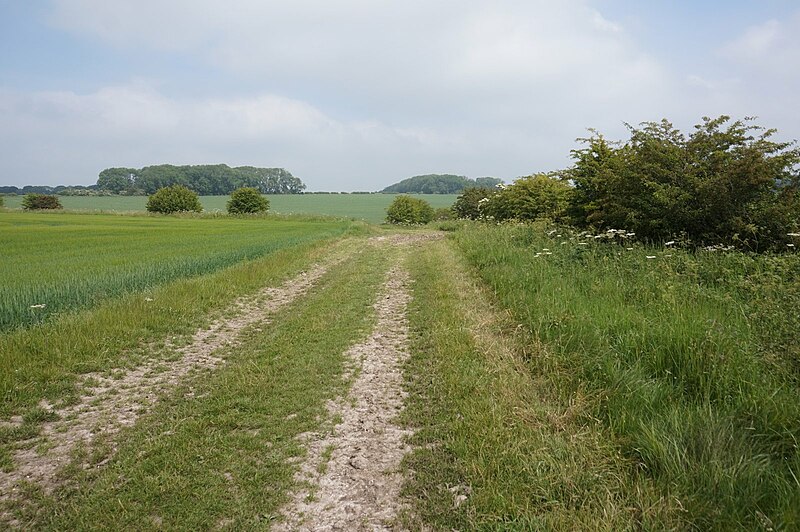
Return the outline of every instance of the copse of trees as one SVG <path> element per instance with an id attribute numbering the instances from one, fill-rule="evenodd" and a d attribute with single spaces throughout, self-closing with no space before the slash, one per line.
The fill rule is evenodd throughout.
<path id="1" fill-rule="evenodd" d="M 688 137 L 666 120 L 642 123 L 639 127 L 629 126 L 630 138 L 623 142 L 611 142 L 594 130 L 589 138 L 579 139 L 584 146 L 572 151 L 574 165 L 561 172 L 526 177 L 488 195 L 488 199 L 477 198 L 474 192 L 462 195 L 455 204 L 465 206 L 459 217 L 470 218 L 475 214 L 465 207 L 480 202 L 479 216 L 496 220 L 546 218 L 596 230 L 625 229 L 636 233 L 639 238 L 652 241 L 667 240 L 679 237 L 696 245 L 726 244 L 753 251 L 785 249 L 790 240 L 788 233 L 797 233 L 800 227 L 800 149 L 792 142 L 777 142 L 771 139 L 776 131 L 755 125 L 750 118 L 732 121 L 728 115 L 713 119 L 705 117 Z"/>
<path id="2" fill-rule="evenodd" d="M 503 181 L 492 177 L 480 177 L 473 180 L 469 178 L 462 176 L 447 174 L 429 174 L 411 177 L 389 186 L 383 189 L 381 193 L 420 194 L 460 194 L 464 189 L 479 187 L 492 188 Z"/>
<path id="3" fill-rule="evenodd" d="M 201 195 L 227 195 L 236 189 L 246 187 L 257 188 L 261 194 L 296 194 L 304 192 L 306 185 L 283 168 L 262 168 L 246 166 L 232 168 L 224 164 L 216 165 L 197 165 L 177 166 L 165 164 L 145 167 L 140 169 L 120 167 L 106 169 L 100 172 L 97 183 L 98 188 L 120 194 L 151 194 L 161 188 L 178 184 L 191 189 Z"/>

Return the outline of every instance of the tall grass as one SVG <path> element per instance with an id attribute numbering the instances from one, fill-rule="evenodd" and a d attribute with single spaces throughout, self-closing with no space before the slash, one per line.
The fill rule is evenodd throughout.
<path id="1" fill-rule="evenodd" d="M 546 346 L 528 359 L 529 371 L 544 378 L 562 398 L 588 397 L 592 405 L 588 417 L 599 420 L 608 428 L 621 452 L 632 462 L 628 473 L 632 486 L 653 481 L 664 497 L 675 500 L 689 526 L 708 529 L 794 528 L 800 526 L 800 456 L 796 437 L 800 432 L 798 341 L 800 289 L 800 256 L 752 256 L 722 251 L 690 251 L 598 243 L 597 239 L 555 231 L 548 237 L 543 226 L 475 226 L 457 232 L 454 237 L 466 256 L 533 341 Z"/>
<path id="2" fill-rule="evenodd" d="M 347 222 L 323 221 L 315 222 L 261 219 L 141 217 L 99 215 L 85 216 L 70 214 L 35 214 L 6 212 L 0 214 L 0 247 L 3 253 L 0 269 L 0 331 L 42 322 L 52 314 L 67 310 L 91 306 L 102 300 L 154 287 L 175 280 L 209 273 L 244 260 L 253 259 L 303 242 L 341 234 L 347 229 Z"/>

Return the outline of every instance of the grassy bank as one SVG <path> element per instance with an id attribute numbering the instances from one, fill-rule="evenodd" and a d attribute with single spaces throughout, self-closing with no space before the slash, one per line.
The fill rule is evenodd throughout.
<path id="1" fill-rule="evenodd" d="M 800 431 L 800 406 L 797 337 L 800 296 L 800 261 L 797 256 L 748 256 L 733 252 L 696 252 L 597 243 L 597 239 L 553 231 L 548 237 L 543 226 L 502 227 L 473 226 L 454 235 L 460 249 L 520 327 L 528 346 L 526 368 L 563 403 L 586 403 L 579 414 L 587 426 L 597 420 L 628 464 L 623 482 L 626 492 L 648 492 L 653 485 L 671 520 L 682 528 L 719 529 L 792 528 L 800 526 L 800 456 L 796 436 Z M 640 519 L 647 521 L 647 511 L 643 509 Z"/>
<path id="2" fill-rule="evenodd" d="M 6 212 L 0 214 L 0 248 L 3 252 L 0 275 L 5 280 L 0 287 L 0 331 L 42 322 L 54 313 L 91 306 L 100 301 L 127 293 L 146 290 L 171 281 L 209 273 L 242 261 L 256 258 L 305 242 L 340 235 L 350 226 L 347 222 L 317 222 L 282 220 L 220 218 L 216 219 L 161 217 L 129 217 L 125 216 Z"/>

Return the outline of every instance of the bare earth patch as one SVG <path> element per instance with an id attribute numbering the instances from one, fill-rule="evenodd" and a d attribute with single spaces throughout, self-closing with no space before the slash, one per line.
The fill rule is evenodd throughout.
<path id="1" fill-rule="evenodd" d="M 93 466 L 100 466 L 111 457 L 115 449 L 113 438 L 123 427 L 130 426 L 163 395 L 173 389 L 191 372 L 214 369 L 225 361 L 216 353 L 220 348 L 236 345 L 239 333 L 247 327 L 269 322 L 272 315 L 310 290 L 332 265 L 343 260 L 338 259 L 323 265 L 317 265 L 287 281 L 281 287 L 264 289 L 256 295 L 240 299 L 225 314 L 232 317 L 218 319 L 206 329 L 196 331 L 188 345 L 176 349 L 177 359 L 171 360 L 153 359 L 134 369 L 114 374 L 91 373 L 82 376 L 84 393 L 76 404 L 62 408 L 56 408 L 44 402 L 39 405 L 54 414 L 55 421 L 44 422 L 33 447 L 19 450 L 13 456 L 15 469 L 8 473 L 0 472 L 0 503 L 20 497 L 20 482 L 31 483 L 48 493 L 59 484 L 58 472 L 73 461 L 75 453 L 80 449 L 92 449 L 97 442 L 105 442 L 111 447 L 105 453 L 105 459 Z M 0 523 L 15 524 L 8 512 L 0 514 Z"/>
<path id="2" fill-rule="evenodd" d="M 408 326 L 406 315 L 409 298 L 409 277 L 405 271 L 395 267 L 388 272 L 388 277 L 375 305 L 377 323 L 371 335 L 364 343 L 353 346 L 345 354 L 356 377 L 348 395 L 328 405 L 331 418 L 342 421 L 326 434 L 307 434 L 308 457 L 296 477 L 303 488 L 293 494 L 293 500 L 284 510 L 286 521 L 276 525 L 275 530 L 373 530 L 390 529 L 401 508 L 399 494 L 403 480 L 399 470 L 400 462 L 409 449 L 404 440 L 411 432 L 397 426 L 393 421 L 402 409 L 405 397 L 401 364 L 407 358 Z M 387 238 L 391 244 L 408 244 L 423 241 L 416 235 Z M 387 237 L 378 237 L 373 243 L 385 242 Z"/>

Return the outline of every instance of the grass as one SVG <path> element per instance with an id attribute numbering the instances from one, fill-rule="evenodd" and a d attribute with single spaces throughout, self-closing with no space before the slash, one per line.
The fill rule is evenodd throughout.
<path id="1" fill-rule="evenodd" d="M 528 345 L 506 313 L 493 303 L 491 295 L 469 274 L 467 265 L 450 244 L 442 242 L 417 255 L 410 265 L 415 281 L 411 311 L 412 355 L 407 368 L 409 398 L 403 420 L 417 431 L 411 442 L 414 450 L 405 460 L 408 481 L 404 492 L 414 505 L 405 522 L 411 529 L 508 530 L 550 529 L 567 530 L 618 530 L 669 525 L 668 504 L 649 485 L 630 492 L 623 478 L 630 462 L 610 443 L 607 431 L 597 423 L 582 420 L 585 404 L 579 399 L 566 402 L 553 394 L 546 380 L 529 372 L 527 359 L 542 355 L 543 345 Z"/>
<path id="2" fill-rule="evenodd" d="M 385 222 L 386 209 L 396 196 L 389 194 L 304 194 L 302 195 L 267 195 L 270 202 L 270 212 L 281 214 L 300 214 L 323 215 L 361 220 L 377 224 Z M 60 196 L 60 201 L 66 210 L 91 210 L 124 212 L 129 211 L 144 212 L 147 198 L 142 196 L 135 197 L 117 196 L 96 197 Z M 204 211 L 225 211 L 229 196 L 204 196 L 200 198 Z M 435 208 L 451 206 L 458 195 L 421 194 L 412 196 L 421 198 L 427 201 Z M 21 208 L 21 196 L 5 196 L 5 208 L 12 209 Z"/>
<path id="3" fill-rule="evenodd" d="M 200 375 L 183 384 L 142 418 L 136 427 L 126 432 L 112 461 L 103 469 L 72 470 L 68 476 L 74 481 L 50 498 L 40 494 L 35 506 L 19 510 L 22 523 L 55 529 L 140 529 L 161 528 L 187 530 L 219 528 L 266 529 L 278 518 L 278 510 L 294 483 L 295 459 L 305 453 L 298 434 L 317 429 L 327 421 L 326 401 L 342 393 L 348 384 L 341 379 L 346 348 L 364 338 L 375 318 L 371 305 L 392 255 L 367 250 L 327 274 L 322 286 L 280 313 L 269 326 L 247 332 L 243 344 L 225 353 L 227 363 L 213 374 Z M 185 395 L 190 386 L 194 393 L 191 399 Z"/>
<path id="4" fill-rule="evenodd" d="M 39 326 L 11 331 L 0 335 L 0 419 L 7 419 L 14 415 L 24 416 L 26 422 L 17 428 L 0 427 L 0 469 L 11 468 L 10 453 L 20 442 L 37 434 L 42 420 L 37 418 L 38 404 L 42 398 L 55 405 L 72 404 L 81 392 L 76 385 L 78 375 L 134 367 L 145 358 L 152 357 L 165 338 L 180 338 L 209 323 L 238 297 L 252 293 L 266 285 L 276 285 L 297 272 L 330 247 L 329 241 L 315 241 L 279 250 L 261 258 L 237 264 L 212 273 L 189 279 L 181 279 L 153 289 L 145 295 L 129 294 L 99 304 L 83 311 L 62 314 Z"/>
<path id="5" fill-rule="evenodd" d="M 800 289 L 800 262 L 797 255 L 761 257 L 722 252 L 699 252 L 599 244 L 593 239 L 556 231 L 549 238 L 542 226 L 476 226 L 454 234 L 460 249 L 528 337 L 528 345 L 543 345 L 527 358 L 527 369 L 563 402 L 586 401 L 582 418 L 587 425 L 598 420 L 621 455 L 631 462 L 623 482 L 625 493 L 645 492 L 653 485 L 664 501 L 672 501 L 669 519 L 684 528 L 729 530 L 765 528 L 790 529 L 800 526 L 800 458 L 796 437 L 800 430 L 796 333 L 800 320 L 796 312 Z"/>
<path id="6" fill-rule="evenodd" d="M 340 235 L 348 229 L 348 222 L 324 221 L 314 222 L 270 219 L 146 217 L 104 215 L 82 216 L 72 214 L 3 212 L 0 216 L 0 246 L 5 257 L 0 264 L 0 277 L 8 281 L 0 285 L 0 331 L 40 323 L 55 313 L 92 306 L 100 301 L 127 293 L 147 290 L 171 281 L 212 272 L 244 260 L 249 260 L 308 241 Z"/>

